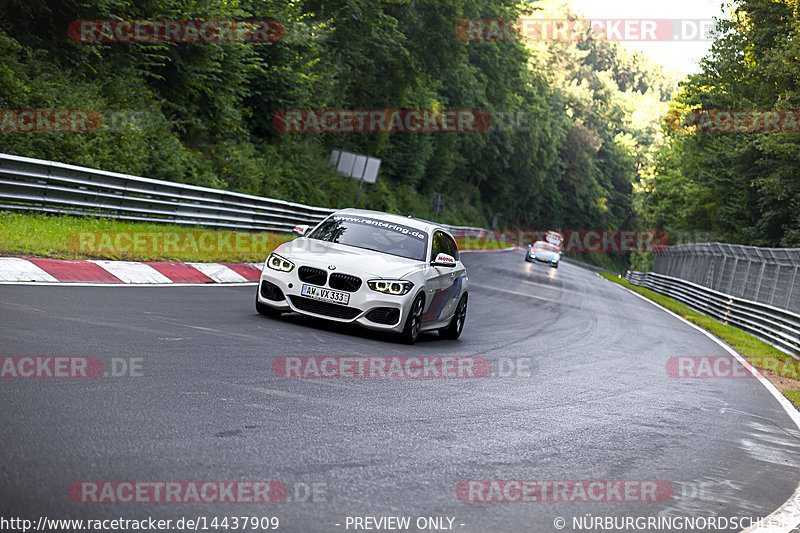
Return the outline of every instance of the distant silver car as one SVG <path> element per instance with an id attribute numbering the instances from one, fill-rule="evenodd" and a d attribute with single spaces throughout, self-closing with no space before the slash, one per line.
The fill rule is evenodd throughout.
<path id="1" fill-rule="evenodd" d="M 553 244 L 543 241 L 536 241 L 533 245 L 529 245 L 526 253 L 525 260 L 529 262 L 539 262 L 548 264 L 552 267 L 557 268 L 561 257 L 559 249 Z"/>
<path id="2" fill-rule="evenodd" d="M 307 226 L 298 226 L 295 232 L 302 237 L 281 245 L 267 258 L 262 271 L 256 297 L 256 309 L 260 314 L 276 316 L 284 312 L 295 312 L 339 322 L 356 323 L 366 328 L 397 333 L 410 345 L 422 331 L 436 330 L 445 338 L 456 339 L 461 335 L 466 315 L 468 296 L 468 280 L 466 270 L 460 259 L 455 239 L 445 228 L 430 222 L 374 211 L 347 209 L 335 212 L 309 232 Z"/>

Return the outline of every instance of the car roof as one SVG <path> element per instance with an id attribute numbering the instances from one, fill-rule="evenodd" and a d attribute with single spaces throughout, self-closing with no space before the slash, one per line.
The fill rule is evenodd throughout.
<path id="1" fill-rule="evenodd" d="M 351 208 L 347 208 L 336 211 L 334 215 L 353 215 L 367 217 L 410 227 L 428 232 L 439 229 L 449 232 L 446 227 L 424 220 L 411 217 L 404 217 L 400 215 L 377 211 Z"/>

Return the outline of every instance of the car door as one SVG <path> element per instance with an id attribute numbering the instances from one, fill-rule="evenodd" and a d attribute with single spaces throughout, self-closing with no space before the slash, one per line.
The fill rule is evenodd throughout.
<path id="1" fill-rule="evenodd" d="M 431 240 L 431 248 L 430 261 L 434 260 L 439 253 L 444 253 L 450 255 L 456 259 L 456 267 L 439 267 L 429 265 L 427 271 L 428 287 L 426 297 L 427 306 L 422 318 L 423 322 L 443 320 L 450 318 L 454 312 L 461 293 L 461 289 L 465 276 L 465 270 L 459 259 L 457 246 L 452 237 L 442 230 L 435 231 Z"/>

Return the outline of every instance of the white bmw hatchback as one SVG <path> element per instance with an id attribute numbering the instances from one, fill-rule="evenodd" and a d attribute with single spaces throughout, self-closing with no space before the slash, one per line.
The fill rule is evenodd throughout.
<path id="1" fill-rule="evenodd" d="M 443 337 L 457 339 L 463 330 L 468 302 L 468 279 L 465 267 L 461 262 L 455 240 L 445 228 L 430 222 L 374 211 L 346 209 L 333 213 L 309 232 L 305 225 L 294 229 L 301 237 L 281 245 L 270 254 L 263 267 L 256 296 L 256 310 L 263 315 L 277 316 L 284 312 L 295 312 L 338 322 L 355 323 L 367 328 L 398 333 L 406 343 L 414 343 L 421 331 L 438 330 Z"/>

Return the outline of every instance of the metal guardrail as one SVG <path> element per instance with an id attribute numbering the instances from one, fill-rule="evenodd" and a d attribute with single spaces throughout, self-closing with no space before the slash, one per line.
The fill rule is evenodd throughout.
<path id="1" fill-rule="evenodd" d="M 800 356 L 800 314 L 766 304 L 729 295 L 686 280 L 653 272 L 644 273 L 635 271 L 627 271 L 626 278 L 630 283 L 647 288 L 681 302 L 696 311 L 717 319 L 726 324 L 734 326 L 763 340 L 796 357 Z"/>
<path id="2" fill-rule="evenodd" d="M 152 179 L 0 153 L 0 209 L 89 216 L 103 216 L 127 220 L 177 224 L 229 229 L 289 232 L 298 224 L 315 225 L 336 210 L 223 190 Z M 455 232 L 488 231 L 484 229 L 466 226 L 441 225 Z"/>
<path id="3" fill-rule="evenodd" d="M 222 190 L 177 183 L 4 154 L 0 154 L 0 209 L 31 211 L 89 216 L 105 216 L 128 220 L 203 226 L 216 228 L 289 232 L 297 224 L 315 225 L 334 210 Z"/>
<path id="4" fill-rule="evenodd" d="M 755 247 L 712 242 L 714 243 L 686 244 L 655 249 L 653 272 L 683 279 L 726 294 L 796 312 L 800 312 L 800 249 Z"/>

